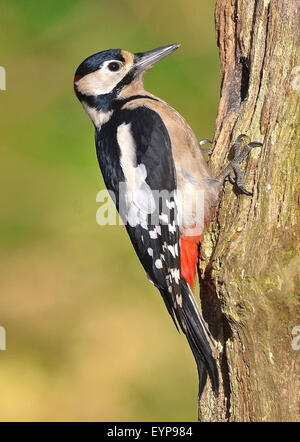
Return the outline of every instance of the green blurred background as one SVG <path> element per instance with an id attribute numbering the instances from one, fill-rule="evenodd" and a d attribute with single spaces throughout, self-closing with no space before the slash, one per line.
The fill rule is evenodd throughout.
<path id="1" fill-rule="evenodd" d="M 0 325 L 7 329 L 7 351 L 0 351 L 0 420 L 18 420 L 183 421 L 196 420 L 197 378 L 193 357 L 184 338 L 177 333 L 158 293 L 147 280 L 135 256 L 123 227 L 101 227 L 96 224 L 96 194 L 103 186 L 95 154 L 93 127 L 73 93 L 73 75 L 78 64 L 90 54 L 109 48 L 119 47 L 135 53 L 178 41 L 182 47 L 170 57 L 162 61 L 146 76 L 145 83 L 149 90 L 169 102 L 189 121 L 199 138 L 212 137 L 219 93 L 219 65 L 214 26 L 214 1 L 181 0 L 42 0 L 2 0 L 0 22 L 0 64 L 7 69 L 7 91 L 0 91 L 1 201 L 1 228 Z"/>

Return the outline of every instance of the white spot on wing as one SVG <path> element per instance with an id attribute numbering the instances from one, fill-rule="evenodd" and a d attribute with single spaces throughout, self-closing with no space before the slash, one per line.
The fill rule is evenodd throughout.
<path id="1" fill-rule="evenodd" d="M 166 224 L 168 223 L 168 215 L 164 214 L 160 214 L 159 216 L 160 220 Z"/>
<path id="2" fill-rule="evenodd" d="M 166 200 L 166 204 L 169 209 L 174 208 L 175 208 L 175 204 L 174 201 L 170 201 Z"/>
<path id="3" fill-rule="evenodd" d="M 179 285 L 180 277 L 180 272 L 178 268 L 176 269 L 170 269 L 170 272 L 173 280 L 174 279 L 177 285 L 178 283 Z"/>
<path id="4" fill-rule="evenodd" d="M 169 228 L 170 233 L 175 233 L 176 231 L 176 225 L 174 220 L 173 223 L 168 225 L 168 230 Z"/>
<path id="5" fill-rule="evenodd" d="M 175 255 L 178 256 L 179 252 L 178 251 L 178 244 L 176 243 L 174 247 L 175 251 Z"/>
<path id="6" fill-rule="evenodd" d="M 163 267 L 162 262 L 160 259 L 157 259 L 155 262 L 155 266 L 157 269 L 161 269 Z"/>
<path id="7" fill-rule="evenodd" d="M 153 257 L 153 249 L 152 248 L 148 248 L 147 251 L 149 255 Z"/>
<path id="8" fill-rule="evenodd" d="M 175 247 L 170 245 L 169 244 L 168 249 L 171 253 L 174 258 L 175 258 L 176 253 L 175 252 Z"/>
<path id="9" fill-rule="evenodd" d="M 153 239 L 157 239 L 157 231 L 155 230 L 151 230 L 153 231 L 149 231 L 150 238 Z"/>
<path id="10" fill-rule="evenodd" d="M 182 307 L 182 298 L 181 294 L 177 295 L 176 296 L 176 300 L 179 306 Z"/>

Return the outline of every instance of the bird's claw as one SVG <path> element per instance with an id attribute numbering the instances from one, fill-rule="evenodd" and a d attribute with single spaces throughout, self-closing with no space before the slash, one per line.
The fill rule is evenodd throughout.
<path id="1" fill-rule="evenodd" d="M 263 144 L 257 141 L 251 142 L 248 136 L 244 134 L 242 134 L 237 137 L 232 149 L 233 153 L 233 157 L 228 166 L 224 170 L 217 178 L 218 180 L 223 182 L 227 177 L 231 183 L 236 186 L 236 187 L 240 192 L 249 196 L 252 196 L 252 193 L 247 190 L 244 185 L 244 174 L 240 167 L 240 165 L 254 147 L 261 147 Z M 241 146 L 245 146 L 241 149 Z"/>
<path id="2" fill-rule="evenodd" d="M 212 141 L 208 139 L 202 139 L 204 140 L 199 140 L 200 147 L 201 146 L 203 146 L 205 144 L 212 144 Z M 211 149 L 207 149 L 205 148 L 201 150 L 209 155 L 211 155 L 213 151 Z"/>

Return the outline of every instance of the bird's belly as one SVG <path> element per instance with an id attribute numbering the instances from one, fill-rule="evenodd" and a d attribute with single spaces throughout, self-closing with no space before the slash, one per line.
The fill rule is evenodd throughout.
<path id="1" fill-rule="evenodd" d="M 202 234 L 204 227 L 204 221 L 207 216 L 207 211 L 205 199 L 205 191 L 203 187 L 194 185 L 186 181 L 178 180 L 177 189 L 178 222 L 181 234 L 185 236 L 198 236 Z"/>

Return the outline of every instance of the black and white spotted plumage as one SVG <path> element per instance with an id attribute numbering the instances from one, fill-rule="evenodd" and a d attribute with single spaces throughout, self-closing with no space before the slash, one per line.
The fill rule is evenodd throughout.
<path id="1" fill-rule="evenodd" d="M 134 163 L 136 168 L 140 165 L 144 165 L 146 172 L 145 181 L 151 190 L 169 192 L 170 198 L 166 201 L 160 199 L 161 207 L 157 207 L 149 215 L 145 210 L 145 217 L 136 225 L 131 225 L 125 215 L 123 220 L 132 243 L 139 258 L 149 278 L 162 293 L 168 292 L 168 296 L 164 296 L 165 303 L 173 319 L 179 319 L 181 315 L 177 304 L 181 303 L 180 284 L 180 262 L 179 229 L 176 220 L 176 207 L 174 199 L 176 187 L 176 179 L 174 166 L 172 158 L 170 140 L 166 129 L 158 114 L 145 107 L 139 107 L 133 110 L 116 109 L 113 117 L 96 132 L 96 142 L 97 154 L 100 166 L 107 188 L 113 191 L 116 196 L 118 210 L 119 208 L 119 200 L 123 197 L 119 193 L 119 182 L 126 182 L 125 172 L 122 168 L 120 158 L 122 154 L 117 138 L 118 128 L 126 125 L 134 141 L 135 155 Z M 152 197 L 146 192 L 142 192 L 142 198 Z M 163 213 L 162 208 L 167 208 L 168 212 Z M 159 224 L 153 224 L 154 219 L 158 220 Z M 122 148 L 126 151 L 126 145 Z"/>

